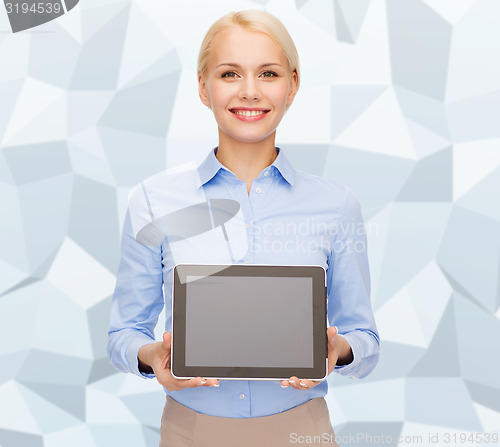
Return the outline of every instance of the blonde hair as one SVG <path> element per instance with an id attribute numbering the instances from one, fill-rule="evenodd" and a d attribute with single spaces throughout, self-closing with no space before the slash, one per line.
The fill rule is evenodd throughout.
<path id="1" fill-rule="evenodd" d="M 215 36 L 222 31 L 235 26 L 240 26 L 248 30 L 265 33 L 281 48 L 287 58 L 289 67 L 290 73 L 296 72 L 297 76 L 297 91 L 300 83 L 300 78 L 299 57 L 294 43 L 286 28 L 280 20 L 270 13 L 260 10 L 244 10 L 237 12 L 231 12 L 218 19 L 208 30 L 201 45 L 198 58 L 198 75 L 205 79 L 207 72 L 208 58 Z"/>

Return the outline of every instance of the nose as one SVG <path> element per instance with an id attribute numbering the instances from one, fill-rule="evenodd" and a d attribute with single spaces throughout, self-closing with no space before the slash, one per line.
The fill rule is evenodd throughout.
<path id="1" fill-rule="evenodd" d="M 241 84 L 240 95 L 241 98 L 247 100 L 258 100 L 261 96 L 257 80 L 250 78 L 245 78 Z"/>

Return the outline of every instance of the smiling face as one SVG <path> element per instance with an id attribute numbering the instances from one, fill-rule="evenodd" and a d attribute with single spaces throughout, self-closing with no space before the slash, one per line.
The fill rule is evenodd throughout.
<path id="1" fill-rule="evenodd" d="M 265 33 L 250 31 L 239 26 L 235 26 L 218 33 L 214 38 L 208 61 L 206 78 L 199 77 L 199 92 L 202 102 L 212 110 L 219 127 L 219 143 L 259 143 L 271 141 L 273 146 L 275 133 L 277 127 L 294 98 L 297 88 L 297 73 L 290 73 L 287 57 L 279 46 Z"/>

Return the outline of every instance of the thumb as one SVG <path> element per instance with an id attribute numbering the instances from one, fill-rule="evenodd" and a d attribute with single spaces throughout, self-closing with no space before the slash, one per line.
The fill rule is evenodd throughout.
<path id="1" fill-rule="evenodd" d="M 338 333 L 338 329 L 336 326 L 332 326 L 327 329 L 327 334 L 328 342 L 329 346 L 333 341 Z"/>
<path id="2" fill-rule="evenodd" d="M 171 347 L 171 334 L 168 332 L 164 332 L 163 334 L 163 338 L 162 345 L 163 349 L 170 351 Z"/>

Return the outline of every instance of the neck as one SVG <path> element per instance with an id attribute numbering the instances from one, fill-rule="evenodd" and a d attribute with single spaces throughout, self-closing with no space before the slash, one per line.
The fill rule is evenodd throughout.
<path id="1" fill-rule="evenodd" d="M 219 144 L 216 156 L 219 161 L 236 175 L 239 179 L 244 180 L 247 184 L 257 177 L 263 169 L 271 165 L 277 156 L 275 145 L 275 132 L 266 139 L 257 143 L 243 143 L 225 138 L 223 134 L 219 136 Z"/>

